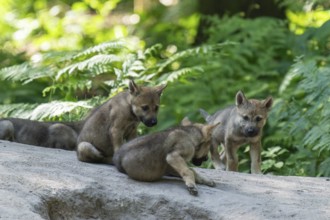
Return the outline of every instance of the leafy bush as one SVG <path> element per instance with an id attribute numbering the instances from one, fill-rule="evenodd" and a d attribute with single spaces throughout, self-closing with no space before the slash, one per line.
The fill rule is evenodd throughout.
<path id="1" fill-rule="evenodd" d="M 297 59 L 288 72 L 279 89 L 279 98 L 272 112 L 270 121 L 273 132 L 272 137 L 266 139 L 270 145 L 271 143 L 280 145 L 291 153 L 282 158 L 285 164 L 281 172 L 287 175 L 329 176 L 330 176 L 329 155 L 330 157 L 330 136 L 329 138 L 330 124 L 329 110 L 330 105 L 328 83 L 330 76 L 329 42 L 330 30 L 330 20 L 319 28 L 309 28 L 303 35 L 297 36 L 297 43 L 294 49 L 296 53 L 305 54 Z"/>
<path id="2" fill-rule="evenodd" d="M 134 51 L 128 48 L 129 42 L 121 40 L 105 43 L 89 48 L 73 52 L 55 52 L 38 55 L 39 60 L 36 62 L 31 61 L 1 69 L 0 74 L 0 79 L 25 85 L 41 82 L 47 85 L 40 91 L 43 95 L 48 98 L 48 104 L 42 104 L 36 107 L 35 102 L 29 106 L 28 104 L 20 105 L 6 105 L 2 107 L 0 111 L 2 116 L 19 116 L 34 119 L 62 119 L 62 116 L 68 118 L 65 114 L 75 111 L 78 108 L 85 112 L 85 110 L 99 104 L 107 97 L 112 96 L 121 91 L 126 87 L 129 79 L 135 79 L 139 82 L 168 83 L 174 81 L 179 77 L 186 74 L 201 71 L 198 63 L 191 66 L 185 65 L 183 61 L 193 56 L 199 56 L 217 50 L 230 43 L 214 45 L 208 45 L 182 51 L 172 54 L 166 54 L 161 45 L 158 44 L 144 50 L 141 48 Z M 71 119 L 78 119 L 84 114 L 80 113 Z M 19 112 L 13 110 L 20 108 Z M 84 101 L 75 102 L 83 99 Z M 36 109 L 31 111 L 32 107 Z M 25 113 L 23 109 L 27 110 Z"/>
<path id="3" fill-rule="evenodd" d="M 294 171 L 302 174 L 311 176 L 320 175 L 330 176 L 329 158 L 330 152 L 330 138 L 329 134 L 330 128 L 330 100 L 329 102 L 330 92 L 327 85 L 330 78 L 330 64 L 318 64 L 317 59 L 298 60 L 293 66 L 288 75 L 293 82 L 288 87 L 283 89 L 283 96 L 279 101 L 274 112 L 278 117 L 279 124 L 278 126 L 281 131 L 281 135 L 285 135 L 289 134 L 293 137 L 291 151 L 296 152 L 289 157 L 286 165 L 292 169 L 299 167 L 299 171 Z M 280 122 L 285 120 L 285 124 Z M 301 163 L 298 167 L 296 163 Z M 296 83 L 293 81 L 300 80 Z M 286 93 L 289 89 L 290 93 Z M 282 133 L 283 131 L 288 133 Z"/>

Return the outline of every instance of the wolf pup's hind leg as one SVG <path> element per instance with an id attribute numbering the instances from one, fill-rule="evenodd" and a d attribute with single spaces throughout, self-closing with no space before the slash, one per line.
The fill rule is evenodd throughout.
<path id="1" fill-rule="evenodd" d="M 190 169 L 193 171 L 195 178 L 196 183 L 201 184 L 208 186 L 213 187 L 215 186 L 215 182 L 212 180 L 208 178 L 202 176 L 193 169 Z"/>
<path id="2" fill-rule="evenodd" d="M 195 183 L 195 175 L 194 171 L 187 166 L 186 161 L 182 158 L 178 152 L 173 152 L 169 154 L 168 154 L 166 158 L 166 162 L 167 161 L 169 165 L 173 167 L 173 169 L 177 171 L 184 181 L 190 194 L 195 195 L 199 194 Z"/>
<path id="3" fill-rule="evenodd" d="M 79 160 L 85 162 L 104 163 L 112 164 L 112 158 L 107 158 L 96 148 L 90 143 L 88 142 L 82 142 L 78 144 L 77 149 L 77 156 Z"/>

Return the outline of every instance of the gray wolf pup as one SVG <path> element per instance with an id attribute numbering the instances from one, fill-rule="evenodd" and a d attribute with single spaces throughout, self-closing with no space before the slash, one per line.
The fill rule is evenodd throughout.
<path id="1" fill-rule="evenodd" d="M 102 105 L 91 112 L 84 125 L 78 137 L 77 156 L 80 161 L 99 163 L 107 163 L 112 164 L 112 159 L 113 155 L 125 141 L 131 140 L 137 136 L 137 127 L 140 122 L 149 127 L 151 127 L 157 124 L 157 117 L 160 101 L 160 96 L 167 85 L 161 85 L 153 87 L 144 87 L 136 85 L 132 79 L 129 83 L 129 90 L 121 92 L 110 99 Z"/>
<path id="2" fill-rule="evenodd" d="M 241 90 L 236 95 L 236 106 L 231 106 L 219 111 L 212 115 L 209 115 L 204 109 L 199 109 L 208 124 L 215 124 L 220 122 L 222 124 L 214 129 L 212 134 L 211 155 L 214 167 L 217 169 L 225 169 L 229 171 L 238 171 L 238 160 L 237 151 L 242 144 L 250 144 L 251 173 L 257 174 L 261 173 L 261 144 L 262 130 L 266 122 L 267 116 L 273 102 L 272 97 L 269 97 L 264 100 L 247 99 Z M 219 157 L 218 147 L 221 143 L 224 147 L 224 150 Z"/>
<path id="3" fill-rule="evenodd" d="M 6 118 L 0 120 L 0 139 L 5 140 L 12 141 L 20 143 L 53 148 L 59 148 L 67 150 L 75 150 L 77 142 L 77 138 L 83 123 L 83 121 L 75 122 L 42 122 L 24 119 L 14 118 Z"/>
<path id="4" fill-rule="evenodd" d="M 198 159 L 204 158 L 208 154 L 211 140 L 212 129 L 217 125 L 207 125 L 192 123 L 186 118 L 182 121 L 182 125 L 159 132 L 139 137 L 123 145 L 114 155 L 113 159 L 115 165 L 119 171 L 125 173 L 130 177 L 136 180 L 143 181 L 155 181 L 161 179 L 162 176 L 169 174 L 182 177 L 189 191 L 193 196 L 198 194 L 195 181 L 200 184 L 211 186 L 216 184 L 212 181 L 201 176 L 191 168 L 188 167 L 187 162 L 188 162 L 195 158 Z"/>

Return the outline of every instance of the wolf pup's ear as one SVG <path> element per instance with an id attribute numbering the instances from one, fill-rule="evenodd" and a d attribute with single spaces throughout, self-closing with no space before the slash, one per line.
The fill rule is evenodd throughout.
<path id="1" fill-rule="evenodd" d="M 205 132 L 206 135 L 210 135 L 212 132 L 214 128 L 215 128 L 220 124 L 222 123 L 220 122 L 217 123 L 212 125 L 208 125 L 204 126 Z"/>
<path id="2" fill-rule="evenodd" d="M 130 94 L 135 95 L 135 96 L 139 94 L 140 93 L 140 89 L 138 85 L 132 80 L 130 80 L 129 83 L 129 90 Z"/>
<path id="3" fill-rule="evenodd" d="M 182 121 L 181 122 L 182 127 L 183 126 L 187 126 L 192 125 L 192 123 L 189 119 L 188 117 L 184 117 Z"/>
<path id="4" fill-rule="evenodd" d="M 238 91 L 236 95 L 236 106 L 240 106 L 247 103 L 248 101 L 245 96 L 243 92 L 242 91 Z"/>
<path id="5" fill-rule="evenodd" d="M 266 108 L 268 111 L 272 106 L 273 102 L 273 98 L 271 97 L 269 97 L 263 101 L 262 106 Z"/>
<path id="6" fill-rule="evenodd" d="M 155 87 L 155 89 L 156 93 L 160 96 L 165 88 L 167 87 L 167 84 L 162 84 L 160 85 Z"/>
<path id="7" fill-rule="evenodd" d="M 210 136 L 215 128 L 220 124 L 222 123 L 220 122 L 218 122 L 218 123 L 210 125 L 207 125 L 203 126 L 202 131 L 203 134 L 205 138 L 210 137 Z"/>

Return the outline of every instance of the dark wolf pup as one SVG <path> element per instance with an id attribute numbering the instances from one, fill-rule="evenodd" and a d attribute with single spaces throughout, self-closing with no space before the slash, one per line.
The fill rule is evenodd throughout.
<path id="1" fill-rule="evenodd" d="M 137 125 L 141 122 L 147 126 L 151 127 L 157 124 L 157 117 L 160 101 L 160 96 L 167 85 L 161 85 L 153 87 L 144 87 L 136 85 L 132 79 L 129 83 L 129 90 L 117 94 L 102 105 L 93 111 L 87 119 L 78 138 L 77 155 L 79 160 L 84 162 L 107 163 L 111 164 L 113 155 L 125 141 L 131 140 L 137 136 Z"/>
<path id="2" fill-rule="evenodd" d="M 143 181 L 155 181 L 161 179 L 162 176 L 169 174 L 182 177 L 189 191 L 193 196 L 198 194 L 196 183 L 202 184 L 210 186 L 215 186 L 214 182 L 201 176 L 191 168 L 188 167 L 187 163 L 193 159 L 201 159 L 208 155 L 211 138 L 212 130 L 216 125 L 193 124 L 188 119 L 184 119 L 181 126 L 176 127 L 163 131 L 139 137 L 123 145 L 114 155 L 114 163 L 119 171 L 125 173 L 130 177 L 136 180 Z"/>
<path id="3" fill-rule="evenodd" d="M 255 174 L 261 173 L 261 144 L 262 130 L 266 122 L 267 116 L 273 102 L 272 98 L 269 97 L 264 100 L 247 99 L 243 93 L 240 90 L 236 95 L 236 106 L 231 106 L 217 112 L 213 115 L 209 115 L 205 110 L 199 109 L 203 117 L 204 117 L 208 124 L 215 124 L 220 122 L 222 126 L 219 126 L 213 130 L 211 150 L 211 155 L 214 166 L 217 169 L 225 169 L 229 171 L 238 171 L 238 160 L 237 151 L 242 144 L 250 144 L 251 172 Z M 224 147 L 224 150 L 219 157 L 218 147 L 221 143 Z"/>
<path id="4" fill-rule="evenodd" d="M 0 120 L 0 139 L 5 140 L 26 144 L 39 146 L 53 148 L 59 148 L 67 150 L 75 150 L 77 142 L 77 138 L 83 123 L 83 121 L 75 122 L 42 122 L 24 119 L 14 118 L 6 118 Z"/>

